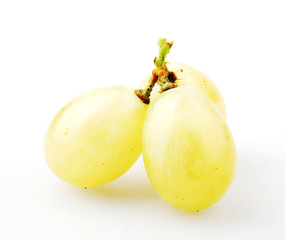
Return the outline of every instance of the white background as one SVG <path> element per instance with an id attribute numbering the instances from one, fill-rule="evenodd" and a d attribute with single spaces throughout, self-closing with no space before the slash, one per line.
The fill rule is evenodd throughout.
<path id="1" fill-rule="evenodd" d="M 285 14 L 284 1 L 142 1 L 52 1 L 25 1 L 1 0 L 0 5 L 0 143 L 0 239 L 196 239 L 285 239 L 285 154 L 285 130 L 284 97 L 285 81 Z M 217 85 L 225 99 L 229 124 L 236 142 L 238 154 L 238 164 L 234 183 L 226 195 L 216 205 L 198 213 L 187 213 L 174 208 L 159 198 L 148 181 L 141 158 L 124 176 L 105 186 L 86 190 L 68 185 L 57 178 L 47 167 L 43 154 L 43 140 L 46 129 L 57 111 L 74 97 L 89 90 L 107 85 L 128 85 L 136 88 L 153 67 L 153 60 L 158 50 L 157 41 L 160 36 L 175 41 L 167 60 L 184 62 L 206 73 Z"/>

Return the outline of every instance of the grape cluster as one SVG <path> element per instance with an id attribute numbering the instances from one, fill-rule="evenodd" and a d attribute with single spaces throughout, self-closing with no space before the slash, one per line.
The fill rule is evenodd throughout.
<path id="1" fill-rule="evenodd" d="M 66 182 L 79 187 L 93 187 L 105 184 L 114 180 L 124 174 L 134 163 L 142 152 L 146 170 L 151 183 L 160 196 L 169 203 L 178 208 L 188 211 L 197 211 L 211 206 L 223 196 L 231 184 L 235 171 L 236 153 L 233 138 L 225 120 L 226 115 L 224 102 L 222 96 L 216 86 L 207 76 L 193 68 L 181 63 L 173 62 L 165 63 L 165 57 L 173 43 L 169 43 L 164 39 L 160 39 L 159 44 L 160 48 L 158 57 L 154 60 L 156 68 L 143 82 L 138 90 L 123 86 L 114 86 L 97 89 L 86 93 L 76 98 L 66 105 L 54 118 L 47 131 L 44 144 L 45 157 L 50 168 L 57 176 Z"/>

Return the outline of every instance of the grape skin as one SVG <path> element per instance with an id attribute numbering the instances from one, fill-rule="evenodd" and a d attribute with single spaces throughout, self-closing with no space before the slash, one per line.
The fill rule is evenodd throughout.
<path id="1" fill-rule="evenodd" d="M 134 163 L 141 153 L 142 147 L 142 129 L 146 108 L 147 106 L 140 101 L 136 96 L 132 88 L 121 86 L 115 86 L 97 89 L 86 93 L 76 98 L 64 107 L 56 116 L 49 127 L 46 134 L 44 146 L 45 156 L 48 164 L 52 171 L 60 178 L 66 182 L 76 186 L 85 187 L 90 187 L 102 185 L 111 181 L 119 177 L 127 171 Z"/>
<path id="2" fill-rule="evenodd" d="M 201 72 L 185 64 L 177 62 L 167 62 L 166 64 L 170 72 L 174 72 L 177 77 L 176 82 L 178 86 L 186 86 L 191 87 L 202 93 L 214 103 L 218 108 L 224 117 L 226 118 L 226 113 L 225 104 L 222 96 L 218 89 L 214 83 L 211 79 Z M 150 101 L 154 101 L 159 95 L 160 86 L 156 84 L 153 89 L 150 96 Z M 140 89 L 144 89 L 152 75 L 148 75 L 145 79 L 141 84 Z"/>
<path id="3" fill-rule="evenodd" d="M 225 193 L 231 184 L 235 172 L 236 154 L 234 142 L 230 131 L 224 119 L 215 105 L 201 93 L 189 87 L 179 87 L 167 91 L 163 93 L 150 104 L 147 111 L 143 129 L 143 157 L 147 173 L 150 180 L 155 189 L 164 200 L 178 208 L 188 211 L 195 211 L 207 208 L 219 200 Z"/>

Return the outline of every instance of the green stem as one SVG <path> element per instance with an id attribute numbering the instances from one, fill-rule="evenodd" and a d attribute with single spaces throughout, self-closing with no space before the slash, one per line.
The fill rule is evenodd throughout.
<path id="1" fill-rule="evenodd" d="M 174 42 L 168 43 L 166 38 L 161 38 L 158 43 L 159 47 L 159 51 L 158 58 L 155 58 L 154 62 L 156 67 L 166 66 L 165 61 L 166 55 L 169 53 L 171 48 Z"/>
<path id="2" fill-rule="evenodd" d="M 169 80 L 169 76 L 170 74 L 166 65 L 165 59 L 167 54 L 168 54 L 173 44 L 173 41 L 169 43 L 168 43 L 166 38 L 162 38 L 164 39 L 159 39 L 158 46 L 159 44 L 159 51 L 158 55 L 159 56 L 154 59 L 154 63 L 156 67 L 152 72 L 152 76 L 149 81 L 147 85 L 144 89 L 141 89 L 135 90 L 135 94 L 139 97 L 141 101 L 147 104 L 150 102 L 150 95 L 153 88 L 156 83 L 158 83 L 161 87 L 161 92 L 168 90 L 168 89 L 176 87 L 175 83 L 174 82 Z M 172 74 L 172 78 L 173 76 L 175 77 L 176 76 Z"/>

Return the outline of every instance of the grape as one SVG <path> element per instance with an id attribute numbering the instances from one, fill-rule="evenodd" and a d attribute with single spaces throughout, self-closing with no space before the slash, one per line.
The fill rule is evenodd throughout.
<path id="1" fill-rule="evenodd" d="M 215 105 L 201 93 L 189 87 L 179 87 L 168 90 L 151 102 L 147 110 L 143 128 L 143 158 L 148 176 L 153 186 L 160 196 L 169 203 L 178 208 L 188 211 L 195 211 L 207 208 L 219 200 L 225 193 L 231 184 L 235 170 L 236 154 L 234 142 L 230 131 L 224 119 Z"/>
<path id="2" fill-rule="evenodd" d="M 89 187 L 98 186 L 109 182 L 119 177 L 127 171 L 134 163 L 141 153 L 143 120 L 145 115 L 146 107 L 136 96 L 132 88 L 120 86 L 114 86 L 97 89 L 86 93 L 76 98 L 64 107 L 56 116 L 49 127 L 46 134 L 44 146 L 46 160 L 49 166 L 56 175 L 67 183 L 82 187 Z"/>
<path id="3" fill-rule="evenodd" d="M 225 103 L 221 94 L 218 89 L 214 83 L 211 79 L 201 72 L 185 64 L 176 62 L 167 62 L 166 65 L 169 71 L 174 73 L 178 79 L 174 82 L 179 86 L 186 86 L 191 87 L 202 93 L 212 101 L 218 108 L 224 117 L 226 117 Z M 152 101 L 159 96 L 160 86 L 156 84 L 152 90 L 150 97 L 151 102 Z M 140 88 L 145 88 L 148 82 L 151 77 L 149 74 L 141 84 Z"/>

